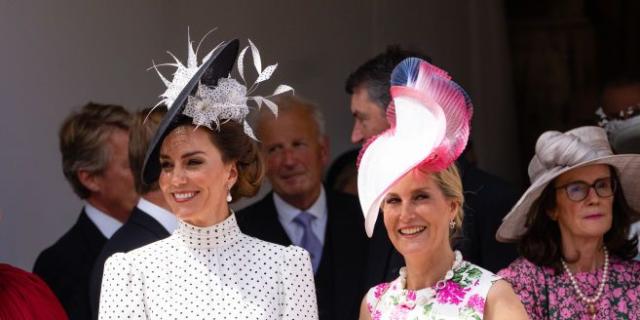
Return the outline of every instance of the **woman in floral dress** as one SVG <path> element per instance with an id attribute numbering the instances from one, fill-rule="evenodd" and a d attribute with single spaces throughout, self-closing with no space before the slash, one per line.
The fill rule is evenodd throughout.
<path id="1" fill-rule="evenodd" d="M 526 319 L 525 310 L 509 284 L 490 272 L 463 260 L 460 252 L 451 250 L 450 238 L 461 225 L 463 201 L 462 184 L 454 162 L 465 147 L 468 137 L 472 106 L 465 92 L 453 82 L 446 72 L 417 58 L 408 58 L 396 67 L 392 75 L 391 93 L 393 100 L 389 113 L 391 128 L 373 140 L 363 149 L 359 165 L 358 182 L 359 197 L 364 214 L 367 234 L 371 236 L 380 209 L 383 213 L 384 224 L 393 245 L 403 256 L 406 262 L 397 279 L 389 283 L 382 283 L 370 289 L 363 300 L 360 313 L 362 319 Z"/>
<path id="2" fill-rule="evenodd" d="M 639 319 L 640 263 L 632 260 L 637 254 L 637 237 L 628 238 L 631 220 L 640 210 L 640 196 L 637 185 L 640 177 L 640 155 L 613 155 L 604 130 L 598 127 L 580 127 L 564 133 L 553 131 L 542 133 L 536 145 L 536 153 L 528 167 L 532 184 L 505 219 L 497 234 L 499 241 L 517 241 L 523 257 L 515 261 L 507 268 L 498 273 L 510 282 L 520 297 L 532 319 Z"/>

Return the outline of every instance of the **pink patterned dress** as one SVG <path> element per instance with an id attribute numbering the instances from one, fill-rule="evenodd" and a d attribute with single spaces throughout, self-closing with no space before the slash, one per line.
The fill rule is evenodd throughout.
<path id="1" fill-rule="evenodd" d="M 406 290 L 402 287 L 400 278 L 388 283 L 382 283 L 370 289 L 366 296 L 367 306 L 373 320 L 434 319 L 472 319 L 476 320 L 483 319 L 484 308 L 486 297 L 491 286 L 500 277 L 484 269 L 463 260 L 461 265 L 455 270 L 452 278 L 446 281 L 444 288 L 439 290 L 428 288 L 417 290 Z"/>
<path id="2" fill-rule="evenodd" d="M 569 277 L 566 273 L 556 274 L 550 267 L 539 267 L 524 258 L 519 258 L 511 264 L 508 268 L 501 270 L 498 274 L 511 283 L 515 291 L 519 296 L 525 308 L 531 319 L 592 319 L 587 312 L 587 307 L 577 295 Z M 610 261 L 609 274 L 602 296 L 596 304 L 596 319 L 640 319 L 640 262 L 622 260 L 612 255 Z M 583 293 L 588 296 L 594 295 L 602 278 L 602 270 L 595 272 L 583 272 L 575 274 L 574 276 Z"/>

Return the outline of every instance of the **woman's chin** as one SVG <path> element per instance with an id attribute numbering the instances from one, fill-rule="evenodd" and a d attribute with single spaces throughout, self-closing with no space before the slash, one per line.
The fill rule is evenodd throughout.
<path id="1" fill-rule="evenodd" d="M 396 247 L 397 250 L 404 256 L 419 255 L 423 255 L 428 252 L 433 251 L 433 245 L 429 244 L 429 242 L 421 241 L 408 241 L 400 241 Z"/>
<path id="2" fill-rule="evenodd" d="M 584 236 L 597 238 L 598 237 L 603 237 L 611 228 L 611 223 L 606 222 L 606 221 L 597 222 L 593 222 L 582 226 Z"/>
<path id="3" fill-rule="evenodd" d="M 178 208 L 177 210 L 173 209 L 175 210 L 174 213 L 178 219 L 188 222 L 193 219 L 193 218 L 195 215 L 193 210 L 186 210 L 182 208 Z"/>

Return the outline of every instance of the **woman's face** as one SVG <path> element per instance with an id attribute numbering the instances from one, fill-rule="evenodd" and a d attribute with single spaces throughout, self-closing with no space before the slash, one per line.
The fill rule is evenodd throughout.
<path id="1" fill-rule="evenodd" d="M 554 184 L 556 188 L 556 207 L 549 212 L 550 218 L 558 222 L 563 237 L 595 238 L 603 237 L 606 232 L 612 227 L 612 210 L 614 198 L 610 183 L 612 176 L 608 165 L 598 164 L 577 168 L 569 171 L 557 177 Z M 586 197 L 578 201 L 574 201 L 584 194 L 580 191 L 586 189 Z M 609 196 L 601 196 L 596 193 L 596 188 L 601 195 L 612 194 Z M 569 199 L 572 192 L 574 200 Z"/>
<path id="2" fill-rule="evenodd" d="M 384 215 L 384 222 L 390 239 L 396 249 L 404 256 L 419 254 L 428 255 L 442 250 L 442 246 L 449 246 L 449 225 L 451 220 L 455 218 L 459 205 L 457 201 L 446 198 L 431 174 L 413 170 L 400 179 L 390 188 L 381 205 Z"/>
<path id="3" fill-rule="evenodd" d="M 226 199 L 229 190 L 237 180 L 237 171 L 234 162 L 224 163 L 219 149 L 211 142 L 209 129 L 201 127 L 197 129 L 189 124 L 175 129 L 164 139 L 160 152 L 161 173 L 159 179 L 159 184 L 165 198 L 172 210 L 178 218 L 197 226 L 209 226 L 224 220 L 229 214 Z"/>

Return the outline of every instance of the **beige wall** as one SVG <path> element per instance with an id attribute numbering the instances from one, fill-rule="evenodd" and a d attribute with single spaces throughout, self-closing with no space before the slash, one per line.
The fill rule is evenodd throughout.
<path id="1" fill-rule="evenodd" d="M 57 147 L 57 130 L 62 120 L 71 110 L 90 100 L 124 105 L 133 110 L 154 104 L 163 86 L 154 74 L 146 70 L 152 59 L 158 62 L 169 61 L 165 51 L 170 50 L 183 59 L 186 54 L 187 25 L 196 40 L 213 27 L 219 27 L 207 43 L 235 37 L 244 42 L 248 36 L 261 48 L 263 64 L 280 62 L 275 80 L 264 86 L 265 93 L 280 81 L 294 86 L 300 94 L 318 102 L 324 109 L 332 142 L 332 157 L 351 147 L 349 138 L 352 121 L 343 87 L 346 76 L 365 60 L 383 49 L 388 43 L 397 43 L 422 49 L 430 55 L 471 93 L 476 107 L 473 131 L 481 166 L 508 179 L 518 176 L 509 152 L 514 146 L 512 109 L 509 105 L 508 69 L 503 19 L 499 1 L 374 0 L 272 1 L 189 1 L 143 0 L 82 1 L 78 0 L 34 1 L 0 0 L 0 67 L 2 71 L 0 133 L 0 214 L 0 260 L 30 269 L 38 253 L 65 232 L 77 218 L 81 205 L 64 179 Z"/>

